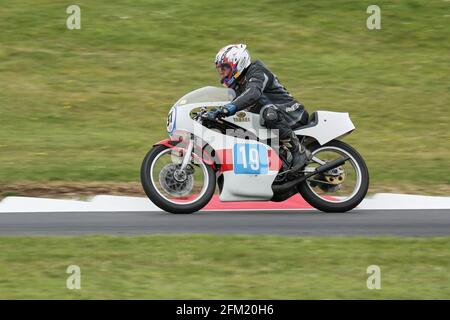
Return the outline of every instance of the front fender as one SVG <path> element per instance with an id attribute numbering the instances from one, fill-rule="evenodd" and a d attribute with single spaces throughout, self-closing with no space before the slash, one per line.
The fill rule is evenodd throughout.
<path id="1" fill-rule="evenodd" d="M 162 145 L 166 146 L 170 148 L 174 148 L 180 141 L 176 140 L 173 140 L 169 138 L 157 142 L 153 144 L 153 147 L 160 145 Z"/>
<path id="2" fill-rule="evenodd" d="M 206 164 L 212 166 L 213 170 L 217 170 L 217 168 L 216 164 L 214 160 L 205 150 L 205 149 L 198 145 L 194 145 L 194 158 L 205 163 Z M 179 140 L 173 140 L 169 138 L 168 138 L 155 143 L 153 146 L 163 145 L 167 147 L 184 153 L 186 149 L 186 144 L 181 139 Z"/>

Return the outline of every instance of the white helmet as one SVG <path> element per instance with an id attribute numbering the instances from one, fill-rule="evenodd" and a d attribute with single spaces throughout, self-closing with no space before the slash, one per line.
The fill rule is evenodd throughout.
<path id="1" fill-rule="evenodd" d="M 215 62 L 216 68 L 224 69 L 222 68 L 230 68 L 232 71 L 225 75 L 221 78 L 221 82 L 228 87 L 231 87 L 235 81 L 247 67 L 251 64 L 251 60 L 250 55 L 247 49 L 245 44 L 233 44 L 224 47 L 220 50 L 216 56 Z"/>

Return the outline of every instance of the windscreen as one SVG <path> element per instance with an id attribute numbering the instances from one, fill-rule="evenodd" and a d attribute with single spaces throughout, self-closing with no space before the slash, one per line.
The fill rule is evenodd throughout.
<path id="1" fill-rule="evenodd" d="M 234 90 L 228 88 L 224 88 L 208 86 L 209 87 L 204 87 L 193 91 L 187 94 L 178 100 L 178 102 L 174 105 L 179 106 L 192 103 L 215 102 L 219 101 L 222 102 L 230 101 L 234 99 L 236 95 Z"/>

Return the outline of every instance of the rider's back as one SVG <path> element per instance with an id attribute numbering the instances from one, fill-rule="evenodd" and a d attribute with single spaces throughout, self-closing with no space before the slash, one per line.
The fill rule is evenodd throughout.
<path id="1" fill-rule="evenodd" d="M 250 111 L 253 112 L 258 113 L 262 106 L 269 104 L 280 105 L 292 105 L 297 102 L 284 86 L 281 85 L 278 79 L 262 61 L 256 60 L 250 64 L 235 90 L 238 96 L 245 92 L 248 83 L 253 78 L 258 78 L 262 77 L 263 81 L 263 89 L 262 94 L 255 104 L 250 107 Z"/>

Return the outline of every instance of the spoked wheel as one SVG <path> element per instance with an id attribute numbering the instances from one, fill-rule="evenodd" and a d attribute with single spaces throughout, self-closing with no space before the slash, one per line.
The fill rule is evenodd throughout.
<path id="1" fill-rule="evenodd" d="M 186 214 L 195 212 L 203 208 L 210 200 L 214 193 L 216 183 L 214 170 L 208 165 L 201 161 L 190 161 L 184 170 L 181 170 L 181 165 L 184 154 L 180 152 L 162 145 L 158 145 L 151 149 L 144 159 L 141 168 L 141 181 L 143 188 L 150 200 L 163 210 L 177 214 Z"/>
<path id="2" fill-rule="evenodd" d="M 369 175 L 367 167 L 361 155 L 353 148 L 342 141 L 334 140 L 322 146 L 316 143 L 308 147 L 313 157 L 305 170 L 311 173 L 316 168 L 328 162 L 341 158 L 350 158 L 344 164 L 336 168 L 314 176 L 309 178 L 298 186 L 299 191 L 305 200 L 314 207 L 322 211 L 329 212 L 346 212 L 356 207 L 364 198 L 367 192 L 369 184 Z"/>

